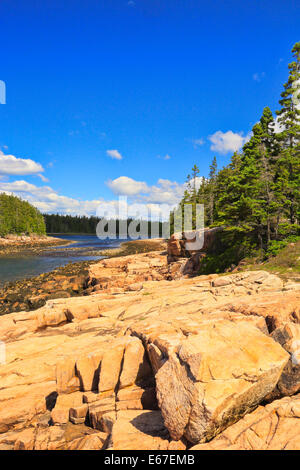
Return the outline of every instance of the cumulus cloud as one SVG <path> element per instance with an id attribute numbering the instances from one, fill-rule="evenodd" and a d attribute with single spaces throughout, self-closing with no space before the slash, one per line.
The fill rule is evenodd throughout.
<path id="1" fill-rule="evenodd" d="M 142 193 L 146 193 L 148 191 L 148 187 L 145 182 L 137 181 L 129 177 L 122 176 L 114 180 L 110 180 L 106 183 L 108 187 L 112 190 L 114 194 L 131 196 Z"/>
<path id="2" fill-rule="evenodd" d="M 149 185 L 143 181 L 138 181 L 125 176 L 122 176 L 106 183 L 111 188 L 115 195 L 118 195 L 120 200 L 105 200 L 101 198 L 90 200 L 81 200 L 62 195 L 48 185 L 38 186 L 23 180 L 18 180 L 11 182 L 0 178 L 0 193 L 3 192 L 16 195 L 29 202 L 39 209 L 42 213 L 57 213 L 75 215 L 97 215 L 101 217 L 114 218 L 125 218 L 128 216 L 135 217 L 150 218 L 153 220 L 167 220 L 170 212 L 180 201 L 186 188 L 186 183 L 180 183 L 166 179 L 160 179 L 153 185 Z M 198 188 L 202 178 L 198 177 L 196 180 L 196 187 Z"/>
<path id="3" fill-rule="evenodd" d="M 167 204 L 174 205 L 178 203 L 181 199 L 184 193 L 185 185 L 175 182 L 177 181 L 172 181 L 165 179 L 159 179 L 156 185 L 149 186 L 148 192 L 142 199 L 152 204 Z"/>
<path id="4" fill-rule="evenodd" d="M 226 132 L 223 132 L 219 130 L 213 134 L 208 137 L 212 144 L 210 148 L 211 150 L 221 154 L 226 154 L 229 152 L 234 152 L 240 150 L 246 142 L 248 142 L 250 138 L 250 133 L 244 136 L 242 132 L 238 133 L 234 133 L 234 132 L 230 130 Z"/>
<path id="5" fill-rule="evenodd" d="M 149 185 L 143 181 L 138 181 L 125 176 L 120 177 L 106 182 L 107 186 L 117 195 L 122 195 L 130 197 L 132 202 L 143 202 L 151 204 L 167 204 L 174 205 L 178 204 L 181 199 L 186 188 L 186 184 L 184 182 L 183 184 L 165 179 L 159 179 L 155 185 Z M 202 178 L 197 178 L 196 185 L 198 188 Z"/>
<path id="6" fill-rule="evenodd" d="M 42 213 L 57 213 L 75 215 L 84 215 L 88 216 L 95 215 L 108 218 L 119 218 L 135 217 L 150 218 L 153 220 L 168 220 L 169 213 L 179 201 L 184 191 L 184 186 L 168 180 L 158 180 L 157 186 L 148 186 L 142 182 L 136 182 L 137 184 L 141 183 L 142 192 L 138 195 L 129 194 L 127 199 L 127 195 L 120 196 L 120 200 L 105 200 L 101 198 L 92 200 L 80 200 L 61 195 L 51 187 L 47 186 L 37 186 L 24 180 L 19 180 L 12 182 L 7 182 L 0 180 L 0 191 L 9 194 L 13 194 L 29 202 L 39 209 Z M 148 194 L 142 194 L 143 191 L 148 191 Z"/>
<path id="7" fill-rule="evenodd" d="M 13 182 L 0 182 L 0 192 L 4 192 L 8 194 L 14 194 L 31 203 L 41 211 L 43 212 L 56 213 L 56 212 L 61 213 L 77 215 L 94 215 L 102 199 L 86 201 L 79 200 L 58 194 L 55 190 L 48 186 L 43 186 L 39 187 L 23 180 L 18 180 Z"/>
<path id="8" fill-rule="evenodd" d="M 6 155 L 0 150 L 0 175 L 28 175 L 39 174 L 44 171 L 42 165 L 30 159 L 26 159 L 18 158 L 13 155 Z"/>
<path id="9" fill-rule="evenodd" d="M 109 157 L 113 159 L 122 160 L 123 158 L 123 157 L 119 151 L 115 149 L 113 150 L 107 150 L 106 153 Z"/>

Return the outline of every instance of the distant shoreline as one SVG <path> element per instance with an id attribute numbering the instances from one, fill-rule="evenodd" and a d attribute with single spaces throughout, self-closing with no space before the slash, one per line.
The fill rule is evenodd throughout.
<path id="1" fill-rule="evenodd" d="M 45 235 L 46 236 L 31 235 L 33 236 L 23 235 L 9 235 L 5 237 L 0 237 L 0 256 L 19 252 L 25 250 L 33 250 L 42 248 L 47 247 L 59 245 L 65 245 L 73 243 L 72 241 Z"/>

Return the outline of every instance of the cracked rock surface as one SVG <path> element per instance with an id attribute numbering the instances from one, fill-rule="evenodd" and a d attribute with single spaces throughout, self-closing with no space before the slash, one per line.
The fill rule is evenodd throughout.
<path id="1" fill-rule="evenodd" d="M 159 252 L 105 260 L 93 265 L 89 279 L 94 287 L 106 283 L 103 289 L 98 288 L 88 296 L 51 300 L 43 307 L 34 311 L 13 313 L 0 317 L 0 340 L 6 344 L 6 362 L 0 365 L 0 449 L 62 449 L 66 450 L 105 449 L 118 450 L 142 449 L 183 450 L 187 448 L 300 448 L 299 417 L 299 365 L 300 290 L 297 284 L 289 285 L 276 276 L 263 271 L 245 272 L 223 276 L 212 275 L 187 278 L 181 275 L 181 263 L 167 266 L 165 256 Z"/>

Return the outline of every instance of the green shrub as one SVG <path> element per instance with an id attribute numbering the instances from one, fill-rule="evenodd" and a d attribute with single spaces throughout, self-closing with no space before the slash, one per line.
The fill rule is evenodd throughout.
<path id="1" fill-rule="evenodd" d="M 277 256 L 289 243 L 295 243 L 300 240 L 300 236 L 294 235 L 292 235 L 283 240 L 272 240 L 269 245 L 268 249 L 266 252 L 265 258 L 267 259 L 271 257 Z"/>
<path id="2" fill-rule="evenodd" d="M 225 270 L 233 265 L 237 265 L 241 260 L 247 257 L 258 256 L 259 254 L 255 243 L 252 239 L 251 232 L 249 236 L 245 237 L 244 233 L 239 231 L 234 228 L 228 228 L 223 231 L 216 234 L 215 242 L 213 244 L 211 248 L 201 262 L 199 274 L 223 273 Z"/>

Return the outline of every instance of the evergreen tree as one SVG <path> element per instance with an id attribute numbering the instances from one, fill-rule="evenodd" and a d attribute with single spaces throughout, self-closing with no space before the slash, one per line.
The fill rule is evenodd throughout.
<path id="1" fill-rule="evenodd" d="M 28 235 L 33 234 L 44 235 L 46 232 L 44 218 L 38 210 L 26 201 L 24 201 L 15 196 L 2 193 L 0 196 L 0 236 L 5 236 L 9 234 L 19 234 L 17 235 L 26 234 Z"/>
<path id="2" fill-rule="evenodd" d="M 278 117 L 279 133 L 275 133 L 275 121 L 270 108 L 265 107 L 259 121 L 253 126 L 252 135 L 240 153 L 235 152 L 227 166 L 218 171 L 215 157 L 211 165 L 208 178 L 202 178 L 197 192 L 195 182 L 199 172 L 197 165 L 192 168 L 192 177 L 188 176 L 187 188 L 180 205 L 183 212 L 183 205 L 201 203 L 205 205 L 205 225 L 225 226 L 222 236 L 223 243 L 218 255 L 222 261 L 223 268 L 235 259 L 235 261 L 259 248 L 263 254 L 274 241 L 280 242 L 291 235 L 300 235 L 300 41 L 292 49 L 294 60 L 289 66 L 289 75 L 280 99 L 281 110 L 277 112 Z"/>
<path id="3" fill-rule="evenodd" d="M 208 225 L 214 224 L 215 208 L 216 188 L 217 166 L 217 161 L 215 155 L 210 166 L 208 190 L 208 206 L 207 211 L 208 221 Z"/>
<path id="4" fill-rule="evenodd" d="M 277 137 L 281 148 L 280 157 L 278 160 L 277 183 L 277 192 L 279 192 L 283 208 L 288 210 L 288 216 L 290 224 L 299 223 L 300 183 L 300 111 L 299 107 L 300 103 L 300 41 L 293 46 L 292 52 L 295 60 L 289 64 L 289 76 L 287 81 L 284 85 L 284 90 L 281 94 L 281 99 L 279 102 L 282 108 L 277 112 L 278 116 L 278 120 L 281 130 Z"/>

